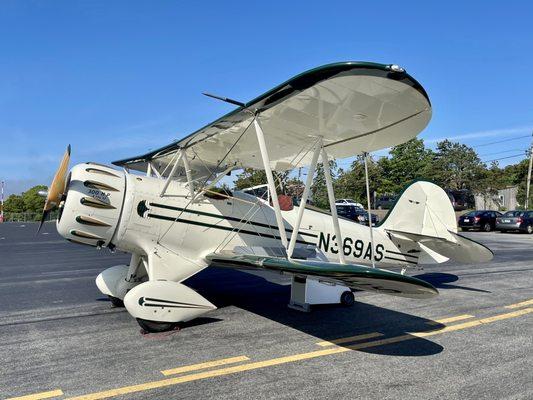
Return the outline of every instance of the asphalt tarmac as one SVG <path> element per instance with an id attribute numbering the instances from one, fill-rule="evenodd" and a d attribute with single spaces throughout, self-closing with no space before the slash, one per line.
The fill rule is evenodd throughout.
<path id="1" fill-rule="evenodd" d="M 22 397 L 27 399 L 106 398 L 129 399 L 355 399 L 533 399 L 533 236 L 521 234 L 467 233 L 469 237 L 482 242 L 495 252 L 494 261 L 483 265 L 441 264 L 410 273 L 434 283 L 441 295 L 431 300 L 415 300 L 358 292 L 354 307 L 316 306 L 310 314 L 288 309 L 289 289 L 243 272 L 208 268 L 185 282 L 220 308 L 172 333 L 142 335 L 136 322 L 121 308 L 114 308 L 97 290 L 93 280 L 100 271 L 110 266 L 129 262 L 128 255 L 72 244 L 60 238 L 51 222 L 36 236 L 36 224 L 0 223 L 0 398 Z"/>

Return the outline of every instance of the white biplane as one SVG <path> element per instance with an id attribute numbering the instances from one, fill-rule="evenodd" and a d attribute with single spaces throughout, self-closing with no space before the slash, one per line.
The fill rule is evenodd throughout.
<path id="1" fill-rule="evenodd" d="M 238 106 L 235 110 L 181 140 L 141 156 L 115 162 L 122 170 L 94 163 L 78 164 L 68 174 L 69 146 L 48 192 L 43 217 L 56 205 L 60 210 L 57 225 L 59 233 L 72 242 L 124 251 L 132 254 L 129 265 L 118 265 L 103 271 L 96 279 L 97 287 L 117 305 L 120 301 L 146 331 L 165 331 L 217 307 L 181 282 L 209 266 L 281 273 L 292 277 L 294 305 L 305 303 L 305 297 L 298 297 L 310 282 L 340 287 L 341 302 L 353 302 L 352 288 L 423 300 L 437 295 L 438 291 L 429 283 L 404 274 L 406 267 L 452 260 L 469 263 L 489 261 L 493 255 L 489 249 L 458 234 L 455 215 L 446 193 L 431 182 L 418 181 L 407 187 L 382 223 L 373 228 L 337 217 L 329 160 L 366 154 L 402 143 L 414 137 L 425 128 L 431 118 L 431 104 L 423 87 L 399 66 L 360 62 L 342 62 L 319 67 L 301 74 L 247 103 L 221 98 Z M 278 195 L 274 173 L 301 167 L 309 167 L 300 205 L 306 205 L 318 161 L 322 161 L 331 213 L 304 206 L 294 207 L 285 195 Z M 225 175 L 242 168 L 265 169 L 268 187 L 268 201 L 240 191 L 231 192 L 215 187 Z"/>

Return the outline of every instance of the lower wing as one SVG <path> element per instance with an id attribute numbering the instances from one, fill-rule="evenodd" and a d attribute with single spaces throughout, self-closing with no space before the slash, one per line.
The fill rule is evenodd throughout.
<path id="1" fill-rule="evenodd" d="M 421 299 L 430 298 L 438 295 L 438 291 L 430 284 L 419 279 L 390 271 L 353 264 L 343 264 L 306 260 L 290 260 L 283 258 L 245 254 L 239 254 L 231 252 L 223 252 L 219 253 L 213 253 L 206 256 L 211 266 L 274 271 L 295 275 L 311 276 L 342 284 L 350 288 L 381 293 L 401 297 Z"/>

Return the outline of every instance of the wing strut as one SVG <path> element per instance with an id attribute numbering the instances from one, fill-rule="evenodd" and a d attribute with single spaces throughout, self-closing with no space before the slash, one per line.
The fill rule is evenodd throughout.
<path id="1" fill-rule="evenodd" d="M 158 178 L 161 178 L 162 176 L 161 174 L 155 166 L 150 160 L 148 163 L 146 174 L 146 176 L 154 176 Z"/>
<path id="2" fill-rule="evenodd" d="M 291 242 L 292 244 L 289 246 L 285 229 L 284 221 L 282 216 L 268 153 L 263 131 L 258 118 L 257 114 L 253 121 L 261 154 L 270 194 L 272 199 L 278 229 L 283 247 L 288 250 L 288 259 L 292 256 L 294 249 L 296 239 L 300 225 L 307 198 L 302 198 L 296 226 L 292 233 Z M 319 153 L 320 154 L 323 165 L 326 184 L 330 208 L 336 239 L 339 249 L 342 249 L 343 240 L 336 210 L 335 198 L 329 161 L 321 136 L 319 136 L 314 149 L 312 168 L 308 172 L 306 186 L 304 190 L 305 197 L 307 197 L 311 184 Z M 347 264 L 342 250 L 338 251 L 340 264 Z"/>
<path id="3" fill-rule="evenodd" d="M 277 225 L 283 247 L 286 248 L 288 244 L 285 227 L 279 203 L 274 180 L 271 168 L 263 131 L 256 115 L 254 119 L 254 124 L 261 154 L 268 185 L 274 208 Z"/>
<path id="4" fill-rule="evenodd" d="M 183 155 L 183 151 L 181 148 L 178 153 L 178 155 L 170 172 L 165 182 L 161 192 L 160 197 L 164 196 L 173 176 L 174 176 L 175 173 L 178 167 L 180 162 Z"/>
<path id="5" fill-rule="evenodd" d="M 371 255 L 372 267 L 375 268 L 375 258 L 373 253 L 375 248 L 374 244 L 373 233 L 371 213 L 370 208 L 371 210 L 369 179 L 367 162 L 369 156 L 367 152 L 364 152 L 363 155 L 364 159 L 365 175 L 366 190 L 367 198 L 367 209 L 369 225 L 370 233 L 371 251 Z"/>
<path id="6" fill-rule="evenodd" d="M 332 181 L 331 172 L 329 164 L 329 160 L 327 154 L 323 145 L 322 137 L 319 137 L 319 144 L 321 148 L 321 156 L 326 184 L 330 208 L 336 239 L 337 244 L 339 249 L 338 253 L 339 257 L 339 262 L 342 264 L 346 264 L 346 263 L 342 248 L 343 246 L 343 239 L 342 237 L 336 209 L 335 198 Z"/>
<path id="7" fill-rule="evenodd" d="M 313 155 L 310 167 L 309 167 L 305 186 L 304 191 L 301 198 L 300 203 L 296 224 L 293 226 L 293 230 L 287 253 L 289 261 L 293 254 L 302 219 L 312 183 L 313 178 L 316 168 L 318 158 L 322 149 L 319 142 L 317 141 L 313 148 Z"/>
<path id="8" fill-rule="evenodd" d="M 192 200 L 193 197 L 194 199 L 194 184 L 192 180 L 191 171 L 191 170 L 187 156 L 185 150 L 183 150 L 183 158 L 182 156 L 184 166 L 190 194 Z"/>

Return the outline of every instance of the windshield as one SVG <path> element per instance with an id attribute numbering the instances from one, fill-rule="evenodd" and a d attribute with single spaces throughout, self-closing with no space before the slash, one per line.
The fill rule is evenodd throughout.
<path id="1" fill-rule="evenodd" d="M 253 189 L 247 189 L 243 190 L 243 192 L 266 200 L 268 196 L 267 195 L 268 188 L 266 186 L 262 186 L 264 187 L 261 187 Z"/>
<path id="2" fill-rule="evenodd" d="M 525 213 L 522 211 L 508 211 L 502 216 L 507 217 L 516 217 L 521 216 Z"/>
<path id="3" fill-rule="evenodd" d="M 474 217 L 482 214 L 485 211 L 472 211 L 464 215 L 466 217 Z"/>

